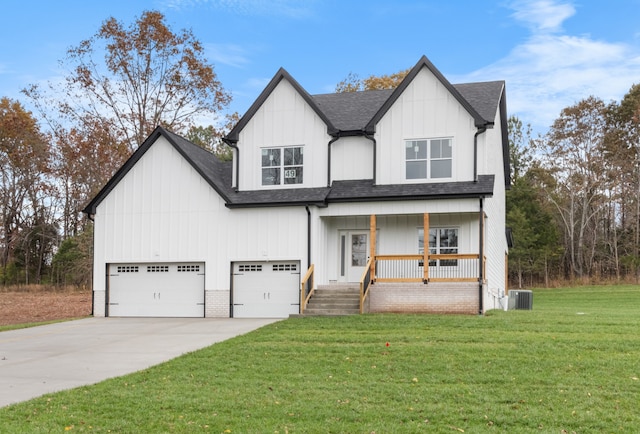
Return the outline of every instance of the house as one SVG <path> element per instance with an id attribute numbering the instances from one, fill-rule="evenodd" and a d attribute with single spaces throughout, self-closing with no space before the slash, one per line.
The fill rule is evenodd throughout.
<path id="1" fill-rule="evenodd" d="M 319 95 L 310 95 L 288 72 L 281 68 L 224 140 L 233 148 L 233 162 L 225 163 L 181 137 L 158 126 L 84 210 L 94 222 L 94 316 L 239 317 L 283 317 L 303 312 L 317 291 L 349 283 L 357 288 L 360 312 L 435 312 L 481 314 L 490 309 L 504 308 L 506 279 L 505 190 L 509 184 L 509 170 L 505 84 L 501 81 L 453 85 L 423 56 L 396 89 Z"/>

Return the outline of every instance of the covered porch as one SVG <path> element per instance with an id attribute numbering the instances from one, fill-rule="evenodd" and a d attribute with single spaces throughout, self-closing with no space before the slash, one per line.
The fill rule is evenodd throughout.
<path id="1" fill-rule="evenodd" d="M 414 214 L 404 219 L 403 224 L 397 222 L 397 216 L 380 216 L 373 214 L 367 216 L 368 227 L 355 230 L 338 229 L 337 245 L 338 255 L 337 268 L 321 288 L 349 287 L 359 292 L 359 312 L 417 312 L 478 313 L 481 309 L 482 290 L 486 277 L 486 258 L 484 252 L 484 211 L 451 215 Z M 313 263 L 301 282 L 301 302 L 300 313 L 303 314 L 317 287 L 315 283 L 319 278 Z M 331 267 L 331 263 L 325 260 L 324 267 Z"/>

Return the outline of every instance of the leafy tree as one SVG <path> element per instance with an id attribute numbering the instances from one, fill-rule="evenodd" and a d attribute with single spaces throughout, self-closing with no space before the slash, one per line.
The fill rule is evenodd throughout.
<path id="1" fill-rule="evenodd" d="M 529 276 L 531 284 L 534 280 L 542 280 L 548 287 L 550 279 L 550 268 L 557 260 L 561 252 L 557 228 L 552 211 L 544 199 L 544 191 L 541 187 L 544 177 L 548 178 L 549 174 L 539 167 L 535 166 L 522 176 L 517 178 L 507 193 L 507 209 L 506 224 L 512 229 L 514 238 L 514 245 L 509 251 L 509 271 L 516 276 L 518 287 L 522 287 L 525 275 Z"/>
<path id="2" fill-rule="evenodd" d="M 607 132 L 607 163 L 611 168 L 610 173 L 615 186 L 612 196 L 612 220 L 615 228 L 620 227 L 620 237 L 612 246 L 620 249 L 621 262 L 635 274 L 636 280 L 640 279 L 640 85 L 636 84 L 632 86 L 619 104 L 612 104 L 609 111 L 609 120 L 610 126 Z"/>
<path id="3" fill-rule="evenodd" d="M 54 172 L 58 181 L 57 197 L 62 205 L 62 222 L 63 240 L 70 236 L 76 236 L 84 227 L 86 222 L 82 217 L 81 212 L 89 199 L 94 196 L 125 161 L 130 153 L 125 143 L 118 140 L 110 122 L 96 123 L 85 123 L 76 128 L 65 130 L 55 136 Z"/>
<path id="4" fill-rule="evenodd" d="M 350 72 L 347 77 L 337 84 L 335 91 L 336 93 L 351 92 L 369 90 L 375 90 L 392 89 L 396 88 L 407 75 L 411 69 L 407 69 L 388 75 L 383 75 L 379 76 L 371 75 L 367 78 L 361 80 L 357 74 Z"/>
<path id="5" fill-rule="evenodd" d="M 598 98 L 590 97 L 564 109 L 553 124 L 545 140 L 539 142 L 536 149 L 541 156 L 542 164 L 555 178 L 555 183 L 547 185 L 547 197 L 555 207 L 565 238 L 565 247 L 568 254 L 568 264 L 571 274 L 578 277 L 584 277 L 590 274 L 595 256 L 598 239 L 597 225 L 605 204 L 606 192 L 608 188 L 604 141 L 607 124 L 606 105 Z"/>
<path id="6" fill-rule="evenodd" d="M 211 152 L 223 161 L 231 161 L 233 157 L 231 148 L 220 139 L 233 127 L 240 117 L 236 112 L 231 115 L 226 115 L 226 123 L 220 130 L 212 125 L 206 127 L 200 126 L 194 126 L 190 128 L 186 136 L 187 139 L 193 143 Z"/>
<path id="7" fill-rule="evenodd" d="M 526 172 L 532 161 L 531 149 L 534 145 L 534 139 L 531 137 L 532 131 L 530 123 L 524 126 L 521 120 L 515 116 L 509 116 L 507 123 L 509 134 L 509 150 L 511 174 L 511 181 L 514 182 L 522 175 Z"/>
<path id="8" fill-rule="evenodd" d="M 45 219 L 44 214 L 38 213 L 50 192 L 50 145 L 47 137 L 41 133 L 35 119 L 19 102 L 3 97 L 0 101 L 0 266 L 3 270 L 3 279 L 8 275 L 7 268 L 15 259 L 15 252 L 21 241 L 21 232 L 25 232 L 29 221 L 37 220 L 38 225 L 51 224 L 50 220 Z M 4 285 L 8 282 L 3 280 Z"/>
<path id="9" fill-rule="evenodd" d="M 162 125 L 178 133 L 185 133 L 194 123 L 195 117 L 208 116 L 212 117 L 230 103 L 230 96 L 218 80 L 213 67 L 205 59 L 202 45 L 188 29 L 175 34 L 166 23 L 164 15 L 157 11 L 146 11 L 128 28 L 113 17 L 106 20 L 95 35 L 69 50 L 61 64 L 69 69 L 63 87 L 58 91 L 52 83 L 50 86 L 55 95 L 65 95 L 60 101 L 53 100 L 35 84 L 24 91 L 37 105 L 57 130 L 68 122 L 76 126 L 95 123 L 113 125 L 118 140 L 127 144 L 130 151 L 134 150 L 156 126 Z M 58 113 L 62 114 L 63 119 L 54 120 Z M 57 111 L 51 115 L 49 107 L 54 107 Z M 98 55 L 103 53 L 105 58 L 99 60 Z"/>
<path id="10" fill-rule="evenodd" d="M 92 276 L 93 240 L 93 225 L 88 225 L 86 229 L 78 235 L 65 239 L 61 244 L 52 261 L 53 274 L 52 279 L 53 282 L 60 285 L 69 285 L 86 286 L 90 285 Z"/>

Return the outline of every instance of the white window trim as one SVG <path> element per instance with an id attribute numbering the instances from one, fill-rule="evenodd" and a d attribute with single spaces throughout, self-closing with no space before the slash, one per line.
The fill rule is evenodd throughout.
<path id="1" fill-rule="evenodd" d="M 295 144 L 297 145 L 263 146 L 260 148 L 260 152 L 258 160 L 259 165 L 258 174 L 258 184 L 259 188 L 264 189 L 293 188 L 299 188 L 304 186 L 305 182 L 305 168 L 304 157 L 302 165 L 288 166 L 284 165 L 284 149 L 301 148 L 303 155 L 305 146 L 302 144 Z M 281 171 L 279 184 L 268 184 L 266 185 L 262 183 L 262 170 L 268 167 L 262 165 L 262 152 L 265 150 L 271 150 L 273 149 L 279 149 L 281 152 L 281 164 L 278 166 L 273 166 L 273 168 L 279 168 Z M 284 175 L 288 167 L 301 167 L 303 168 L 302 183 L 286 184 Z"/>
<path id="2" fill-rule="evenodd" d="M 460 226 L 448 226 L 430 226 L 428 230 L 439 230 L 443 229 L 450 230 L 457 230 L 457 235 L 458 245 L 455 247 L 457 251 L 456 254 L 459 254 L 461 249 L 460 244 Z M 424 227 L 420 226 L 421 227 L 417 227 L 417 250 L 419 254 L 424 254 L 420 250 L 420 231 L 422 231 L 423 237 L 423 248 L 429 249 L 428 238 L 425 241 L 424 232 Z M 435 254 L 440 254 L 439 251 L 441 247 L 437 245 Z M 439 263 L 435 265 L 430 265 L 430 267 L 441 266 Z"/>
<path id="3" fill-rule="evenodd" d="M 417 183 L 428 182 L 433 183 L 450 181 L 455 178 L 455 141 L 453 136 L 437 136 L 435 137 L 423 137 L 407 138 L 403 140 L 403 155 L 402 162 L 403 178 L 405 183 Z M 451 161 L 451 177 L 435 178 L 431 177 L 430 163 L 433 161 L 447 160 L 440 158 L 432 160 L 431 155 L 431 140 L 441 140 L 443 139 L 447 139 L 451 141 L 452 154 L 450 159 Z M 411 141 L 427 141 L 427 155 L 426 159 L 421 159 L 416 161 L 424 161 L 427 166 L 427 178 L 407 178 L 407 174 L 406 170 L 407 162 L 413 160 L 407 160 L 406 155 L 406 144 Z"/>

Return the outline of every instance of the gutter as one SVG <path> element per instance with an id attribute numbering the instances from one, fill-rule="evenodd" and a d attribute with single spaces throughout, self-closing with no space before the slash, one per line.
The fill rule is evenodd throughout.
<path id="1" fill-rule="evenodd" d="M 309 207 L 310 206 L 306 204 L 305 209 L 307 213 L 307 268 L 308 270 L 311 266 L 312 261 L 311 260 L 311 213 Z"/>
<path id="2" fill-rule="evenodd" d="M 377 153 L 377 142 L 375 138 L 366 131 L 363 131 L 363 136 L 368 139 L 372 141 L 373 145 L 373 169 L 372 174 L 373 184 L 375 187 L 376 183 L 376 175 Z"/>
<path id="3" fill-rule="evenodd" d="M 478 273 L 479 277 L 478 280 L 479 284 L 478 288 L 479 302 L 479 315 L 483 315 L 483 289 L 484 273 L 483 274 L 484 253 L 484 197 L 480 197 L 479 202 L 479 268 Z"/>
<path id="4" fill-rule="evenodd" d="M 478 182 L 478 136 L 481 134 L 485 133 L 487 129 L 487 124 L 480 126 L 479 125 L 478 129 L 474 135 L 474 169 L 473 178 L 474 182 Z"/>
<path id="5" fill-rule="evenodd" d="M 222 140 L 223 142 L 232 148 L 235 149 L 236 153 L 235 158 L 235 179 L 235 185 L 233 188 L 235 192 L 239 191 L 239 160 L 240 162 L 239 153 L 239 147 L 237 146 L 237 142 L 228 139 L 223 137 Z"/>
<path id="6" fill-rule="evenodd" d="M 331 187 L 331 145 L 338 140 L 339 140 L 340 136 L 339 133 L 335 135 L 334 135 L 330 141 L 328 143 L 328 154 L 327 175 L 327 187 Z"/>

